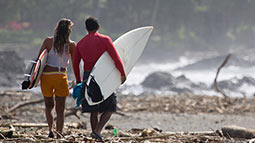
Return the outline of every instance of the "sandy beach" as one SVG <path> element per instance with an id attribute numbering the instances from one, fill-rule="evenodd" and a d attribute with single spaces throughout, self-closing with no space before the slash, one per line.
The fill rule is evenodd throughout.
<path id="1" fill-rule="evenodd" d="M 223 98 L 216 96 L 183 95 L 168 96 L 154 95 L 143 95 L 139 96 L 129 95 L 120 95 L 117 97 L 118 103 L 118 112 L 114 114 L 107 125 L 113 126 L 119 130 L 128 131 L 135 129 L 140 129 L 140 130 L 153 128 L 159 130 L 163 133 L 172 132 L 215 132 L 223 127 L 227 125 L 234 125 L 247 128 L 255 129 L 255 111 L 254 98 L 231 98 L 227 100 Z M 1 98 L 0 104 L 1 116 L 0 124 L 13 123 L 46 123 L 46 120 L 44 116 L 44 104 L 42 101 L 42 95 L 40 94 L 27 91 L 3 90 L 0 92 Z M 82 114 L 79 109 L 74 112 L 75 101 L 70 95 L 67 99 L 65 124 L 74 123 L 82 123 L 84 124 L 83 128 L 89 132 L 90 128 L 89 121 L 89 114 Z M 38 101 L 33 104 L 21 106 L 11 111 L 12 108 L 18 104 L 22 104 L 29 101 Z M 103 133 L 110 132 L 104 129 Z M 72 114 L 72 112 L 77 114 Z"/>

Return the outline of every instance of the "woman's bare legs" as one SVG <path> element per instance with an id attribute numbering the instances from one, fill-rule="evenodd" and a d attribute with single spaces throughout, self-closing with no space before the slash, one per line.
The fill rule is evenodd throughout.
<path id="1" fill-rule="evenodd" d="M 64 124 L 64 119 L 65 113 L 64 115 L 65 105 L 66 97 L 55 96 L 56 107 L 55 108 L 57 116 L 56 125 L 56 129 L 58 133 L 62 133 L 63 128 Z"/>
<path id="2" fill-rule="evenodd" d="M 49 132 L 52 132 L 53 120 L 53 115 L 52 111 L 54 107 L 54 102 L 53 97 L 44 97 L 45 105 L 45 113 L 49 129 Z"/>

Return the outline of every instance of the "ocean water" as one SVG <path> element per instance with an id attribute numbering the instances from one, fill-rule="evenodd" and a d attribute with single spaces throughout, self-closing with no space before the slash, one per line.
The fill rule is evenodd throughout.
<path id="1" fill-rule="evenodd" d="M 215 69 L 209 70 L 202 70 L 182 71 L 178 71 L 174 69 L 179 68 L 192 63 L 196 62 L 196 60 L 192 60 L 188 59 L 185 57 L 181 57 L 178 62 L 168 63 L 162 63 L 138 64 L 133 68 L 131 72 L 128 76 L 127 80 L 124 86 L 127 86 L 125 90 L 121 90 L 125 94 L 133 93 L 132 94 L 138 95 L 144 92 L 144 88 L 140 85 L 148 75 L 152 73 L 157 71 L 161 71 L 169 73 L 176 77 L 182 75 L 184 75 L 193 82 L 195 83 L 199 83 L 200 82 L 204 83 L 208 86 L 212 85 L 214 81 L 218 67 L 215 67 Z M 241 78 L 245 76 L 247 76 L 255 78 L 255 67 L 245 68 L 231 66 L 229 67 L 223 67 L 220 72 L 217 81 L 227 80 L 235 77 L 237 78 Z M 240 89 L 240 90 L 245 91 L 246 95 L 250 96 L 254 95 L 255 91 L 255 87 L 251 87 L 250 85 L 243 85 Z M 195 91 L 195 93 L 200 94 L 211 95 L 215 95 L 219 94 L 214 91 L 210 91 L 206 90 L 208 91 Z M 226 91 L 230 96 L 234 97 L 238 97 L 243 96 L 243 94 L 235 93 L 234 94 L 227 91 Z M 154 93 L 159 94 L 170 94 L 165 92 L 160 91 L 153 91 Z"/>
<path id="2" fill-rule="evenodd" d="M 127 80 L 125 84 L 128 85 L 137 85 L 141 83 L 145 78 L 146 77 L 151 73 L 158 71 L 162 71 L 171 73 L 173 75 L 177 75 L 181 74 L 177 72 L 173 72 L 174 70 L 175 69 L 195 62 L 195 60 L 191 60 L 186 58 L 187 57 L 180 57 L 178 62 L 168 63 L 156 63 L 142 64 L 140 63 L 136 65 L 135 66 L 129 74 Z"/>

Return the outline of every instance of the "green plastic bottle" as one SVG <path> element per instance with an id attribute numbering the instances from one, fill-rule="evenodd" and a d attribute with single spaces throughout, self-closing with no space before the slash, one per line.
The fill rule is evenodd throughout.
<path id="1" fill-rule="evenodd" d="M 117 128 L 114 128 L 113 131 L 115 137 L 117 137 Z"/>

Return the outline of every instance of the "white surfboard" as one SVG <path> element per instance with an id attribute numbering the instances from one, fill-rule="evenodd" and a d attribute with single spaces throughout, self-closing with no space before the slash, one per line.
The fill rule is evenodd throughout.
<path id="1" fill-rule="evenodd" d="M 126 75 L 127 76 L 130 72 L 136 63 L 138 59 L 141 55 L 145 47 L 153 29 L 152 25 L 147 27 L 143 27 L 135 29 L 126 33 L 120 37 L 116 40 L 113 43 L 120 57 L 123 64 Z M 85 97 L 89 105 L 94 105 L 98 104 L 102 102 L 106 99 L 121 85 L 121 81 L 120 77 L 121 77 L 119 70 L 115 66 L 114 62 L 108 53 L 109 52 L 104 52 L 100 58 L 99 58 L 94 67 L 90 75 L 94 76 L 94 78 L 100 87 L 102 95 L 103 95 L 103 100 L 102 100 L 98 102 L 93 102 L 91 98 L 87 95 L 87 90 L 85 90 Z M 91 79 L 91 76 L 89 76 L 87 84 L 88 85 Z"/>

